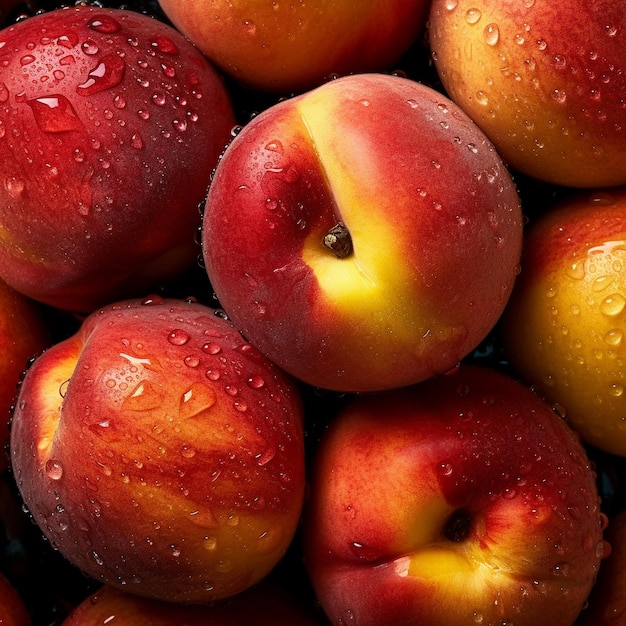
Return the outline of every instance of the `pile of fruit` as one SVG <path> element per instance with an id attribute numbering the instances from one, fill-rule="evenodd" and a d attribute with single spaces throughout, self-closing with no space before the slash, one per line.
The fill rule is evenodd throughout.
<path id="1" fill-rule="evenodd" d="M 617 626 L 626 624 L 626 51 L 626 7 L 607 0 L 455 0 L 267 1 L 137 0 L 126 3 L 0 0 L 0 412 L 0 607 L 0 623 L 15 626 L 317 624 L 460 626 Z"/>

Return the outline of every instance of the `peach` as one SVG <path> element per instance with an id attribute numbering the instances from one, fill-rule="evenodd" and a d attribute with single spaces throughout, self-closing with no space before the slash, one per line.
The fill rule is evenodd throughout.
<path id="1" fill-rule="evenodd" d="M 575 0 L 565 3 L 556 3 L 549 0 L 526 0 L 518 2 L 495 0 L 433 0 L 429 20 L 429 39 L 436 68 L 447 92 L 479 125 L 491 139 L 510 166 L 540 180 L 572 187 L 596 187 L 626 184 L 626 173 L 623 163 L 626 146 L 624 98 L 626 87 L 626 59 L 623 33 L 626 28 L 626 12 L 623 3 L 606 0 Z"/>
<path id="2" fill-rule="evenodd" d="M 96 580 L 148 597 L 177 602 L 198 603 L 233 596 L 262 579 L 279 562 L 289 546 L 299 521 L 304 489 L 303 418 L 299 387 L 241 337 L 234 327 L 203 304 L 154 298 L 116 303 L 91 314 L 74 335 L 48 349 L 30 367 L 21 386 L 11 432 L 11 459 L 18 489 L 33 518 L 54 547 L 73 564 Z"/>
<path id="3" fill-rule="evenodd" d="M 515 185 L 496 151 L 478 127 L 452 102 L 432 89 L 407 78 L 380 74 L 362 74 L 338 79 L 302 95 L 275 105 L 255 117 L 232 141 L 217 167 L 209 191 L 203 221 L 203 253 L 208 277 L 223 308 L 243 334 L 273 361 L 294 376 L 312 385 L 343 391 L 371 391 L 410 384 L 454 367 L 489 333 L 506 304 L 516 276 L 522 244 L 522 215 Z"/>
<path id="4" fill-rule="evenodd" d="M 13 289 L 0 279 L 0 472 L 8 467 L 8 458 L 4 451 L 9 441 L 8 424 L 19 383 L 30 359 L 38 354 L 53 342 L 53 330 L 46 318 L 44 308 Z"/>
<path id="5" fill-rule="evenodd" d="M 186 35 L 223 71 L 249 86 L 266 91 L 282 92 L 301 91 L 317 86 L 332 74 L 387 70 L 392 67 L 424 31 L 430 0 L 362 0 L 358 2 L 321 0 L 311 3 L 301 2 L 261 2 L 254 0 L 233 3 L 225 0 L 159 0 L 160 6 L 176 27 Z"/>
<path id="6" fill-rule="evenodd" d="M 626 358 L 626 341 L 624 337 L 624 318 L 626 307 L 626 187 L 605 191 L 579 191 L 548 207 L 530 226 L 526 235 L 521 274 L 500 325 L 505 357 L 525 381 L 536 386 L 588 443 L 610 453 L 626 456 L 626 376 L 623 365 Z"/>
<path id="7" fill-rule="evenodd" d="M 454 626 L 477 623 L 496 624 L 571 626 L 583 607 L 607 549 L 602 530 L 607 518 L 599 509 L 595 475 L 578 437 L 538 395 L 505 374 L 479 366 L 463 365 L 455 374 L 437 377 L 413 387 L 352 399 L 330 424 L 312 462 L 310 493 L 304 515 L 304 546 L 307 568 L 321 604 L 333 624 L 427 624 L 431 626 Z"/>
<path id="8" fill-rule="evenodd" d="M 606 533 L 607 540 L 611 546 L 611 552 L 603 562 L 597 579 L 590 596 L 588 606 L 581 614 L 576 626 L 626 626 L 626 510 L 622 510 L 611 517 Z"/>
<path id="9" fill-rule="evenodd" d="M 321 622 L 316 618 L 313 609 L 308 611 L 280 587 L 264 582 L 230 599 L 217 603 L 198 605 L 184 605 L 164 602 L 130 594 L 106 585 L 89 596 L 64 620 L 62 626 L 101 626 L 109 623 L 112 617 L 122 626 L 216 626 L 248 626 L 252 624 L 263 626 L 287 625 L 292 626 L 320 626 Z"/>
<path id="10" fill-rule="evenodd" d="M 0 276 L 15 289 L 42 303 L 86 313 L 119 297 L 142 296 L 194 264 L 199 251 L 194 238 L 199 224 L 198 204 L 204 197 L 211 172 L 234 124 L 234 114 L 221 77 L 199 52 L 174 28 L 137 12 L 82 6 L 43 13 L 9 26 L 0 33 L 0 164 Z"/>

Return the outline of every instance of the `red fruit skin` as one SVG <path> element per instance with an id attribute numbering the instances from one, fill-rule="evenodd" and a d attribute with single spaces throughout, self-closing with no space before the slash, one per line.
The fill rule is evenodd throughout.
<path id="1" fill-rule="evenodd" d="M 203 249 L 206 271 L 222 307 L 247 338 L 285 370 L 308 384 L 340 391 L 374 391 L 412 384 L 453 368 L 485 338 L 501 314 L 515 280 L 522 244 L 522 215 L 516 190 L 506 167 L 478 127 L 443 95 L 413 80 L 382 74 L 361 74 L 341 78 L 267 109 L 248 123 L 228 147 L 218 165 L 207 198 L 203 224 Z M 326 233 L 341 222 L 351 234 L 352 253 L 340 259 L 323 244 Z"/>
<path id="2" fill-rule="evenodd" d="M 235 117 L 222 79 L 201 54 L 171 26 L 133 11 L 80 6 L 36 15 L 1 31 L 0 43 L 0 276 L 15 288 L 33 298 L 61 308 L 87 312 L 120 297 L 144 295 L 148 287 L 169 279 L 191 265 L 199 252 L 194 240 L 199 221 L 198 208 L 218 157 L 229 138 Z"/>
<path id="3" fill-rule="evenodd" d="M 29 626 L 31 623 L 31 618 L 22 599 L 15 588 L 7 578 L 0 572 L 0 623 L 3 626 Z"/>
<path id="4" fill-rule="evenodd" d="M 274 584 L 263 582 L 257 586 L 223 602 L 207 605 L 185 605 L 163 602 L 134 595 L 106 586 L 95 592 L 79 605 L 63 622 L 63 626 L 102 626 L 110 616 L 115 615 L 115 623 L 121 626 L 188 626 L 274 626 L 280 625 L 299 626 L 321 626 L 321 622 L 311 608 L 307 609 L 298 603 L 296 599 Z"/>
<path id="5" fill-rule="evenodd" d="M 589 598 L 589 605 L 581 614 L 575 626 L 626 626 L 626 510 L 622 510 L 611 516 L 606 532 L 606 539 L 611 547 L 611 552 L 603 562 L 596 582 Z"/>
<path id="6" fill-rule="evenodd" d="M 11 432 L 11 459 L 16 482 L 26 506 L 50 542 L 72 563 L 95 579 L 141 595 L 169 601 L 200 603 L 234 595 L 262 579 L 284 555 L 298 526 L 304 494 L 303 414 L 299 388 L 246 341 L 230 323 L 214 315 L 213 309 L 196 303 L 154 299 L 145 304 L 137 299 L 112 305 L 91 314 L 76 334 L 48 349 L 29 369 L 21 386 Z"/>
<path id="7" fill-rule="evenodd" d="M 304 515 L 305 562 L 318 597 L 332 624 L 356 623 L 360 625 L 423 624 L 430 626 L 455 626 L 474 623 L 497 624 L 571 626 L 583 607 L 606 549 L 602 531 L 606 518 L 600 511 L 594 473 L 577 436 L 538 396 L 503 373 L 463 364 L 457 373 L 432 379 L 415 387 L 358 399 L 337 416 L 323 436 L 310 475 L 310 493 Z M 470 521 L 456 541 L 449 523 L 460 513 Z"/>
<path id="8" fill-rule="evenodd" d="M 0 472 L 8 467 L 8 457 L 6 450 L 9 440 L 8 424 L 11 414 L 11 409 L 17 393 L 18 385 L 30 359 L 52 343 L 53 339 L 52 329 L 45 318 L 43 307 L 14 290 L 0 279 Z"/>

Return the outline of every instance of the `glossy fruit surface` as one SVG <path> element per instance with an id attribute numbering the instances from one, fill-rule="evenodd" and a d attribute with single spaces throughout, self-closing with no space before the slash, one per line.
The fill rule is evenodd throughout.
<path id="1" fill-rule="evenodd" d="M 35 299 L 62 308 L 86 312 L 121 296 L 143 296 L 146 290 L 177 275 L 195 261 L 198 251 L 194 239 L 199 220 L 197 206 L 204 196 L 210 174 L 230 134 L 234 118 L 228 95 L 219 76 L 194 47 L 170 26 L 135 12 L 80 6 L 42 13 L 0 31 L 2 78 L 0 85 L 0 163 L 0 276 L 13 287 Z"/>

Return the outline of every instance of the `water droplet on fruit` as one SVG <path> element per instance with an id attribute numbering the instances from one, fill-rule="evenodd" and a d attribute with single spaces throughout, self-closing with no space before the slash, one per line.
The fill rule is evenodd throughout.
<path id="1" fill-rule="evenodd" d="M 265 385 L 265 380 L 259 375 L 255 375 L 247 380 L 247 382 L 248 386 L 254 389 L 260 389 L 264 387 Z"/>
<path id="2" fill-rule="evenodd" d="M 446 0 L 445 6 L 448 11 L 453 11 L 458 5 L 458 0 Z"/>
<path id="3" fill-rule="evenodd" d="M 172 39 L 164 35 L 158 35 L 155 39 L 151 44 L 152 47 L 161 53 L 165 54 L 174 55 L 178 55 L 179 51 L 178 47 Z"/>
<path id="4" fill-rule="evenodd" d="M 215 405 L 217 398 L 216 394 L 213 388 L 205 384 L 199 383 L 195 383 L 182 395 L 179 410 L 179 414 L 182 419 L 187 419 L 199 416 L 204 412 L 210 409 Z"/>
<path id="5" fill-rule="evenodd" d="M 466 11 L 465 18 L 468 24 L 472 25 L 477 23 L 480 21 L 482 14 L 479 8 L 470 8 Z"/>
<path id="6" fill-rule="evenodd" d="M 44 132 L 51 133 L 58 133 L 76 130 L 82 130 L 83 125 L 75 110 L 70 102 L 65 96 L 59 94 L 28 100 L 27 103 L 31 108 L 35 120 L 40 129 Z"/>
<path id="7" fill-rule="evenodd" d="M 191 338 L 189 334 L 185 330 L 175 329 L 170 332 L 167 338 L 170 344 L 178 346 L 182 346 L 189 342 Z"/>
<path id="8" fill-rule="evenodd" d="M 10 196 L 13 198 L 18 198 L 23 192 L 25 188 L 25 184 L 23 180 L 14 177 L 10 177 L 5 180 L 5 188 Z"/>
<path id="9" fill-rule="evenodd" d="M 610 330 L 605 334 L 604 338 L 606 343 L 610 346 L 614 347 L 618 347 L 622 342 L 624 334 L 622 330 L 618 328 Z"/>
<path id="10" fill-rule="evenodd" d="M 135 149 L 141 149 L 144 147 L 144 143 L 142 138 L 142 136 L 136 133 L 131 136 L 131 141 L 130 139 L 131 146 Z"/>
<path id="11" fill-rule="evenodd" d="M 184 364 L 188 367 L 192 368 L 196 368 L 198 367 L 200 363 L 200 359 L 194 355 L 189 355 L 184 358 Z"/>
<path id="12" fill-rule="evenodd" d="M 86 55 L 93 56 L 99 53 L 99 46 L 95 41 L 91 39 L 87 39 L 81 44 L 81 49 Z"/>
<path id="13" fill-rule="evenodd" d="M 603 314 L 610 317 L 614 317 L 621 314 L 626 306 L 626 299 L 620 293 L 614 293 L 603 300 L 600 305 L 600 309 Z"/>
<path id="14" fill-rule="evenodd" d="M 489 23 L 485 28 L 483 32 L 486 44 L 490 46 L 494 46 L 498 43 L 500 34 L 498 26 L 494 23 Z"/>
<path id="15" fill-rule="evenodd" d="M 614 397 L 621 397 L 624 393 L 624 387 L 622 384 L 618 383 L 611 383 L 609 386 L 609 394 Z"/>
<path id="16" fill-rule="evenodd" d="M 52 480 L 57 481 L 61 479 L 63 475 L 63 468 L 61 463 L 57 460 L 53 459 L 49 459 L 45 465 L 45 471 L 47 476 Z"/>
<path id="17" fill-rule="evenodd" d="M 207 343 L 202 346 L 202 350 L 206 353 L 212 355 L 216 355 L 222 352 L 222 348 L 219 344 L 214 342 L 209 342 L 211 343 Z"/>
<path id="18" fill-rule="evenodd" d="M 126 67 L 125 61 L 116 54 L 108 54 L 103 57 L 93 70 L 90 71 L 87 80 L 76 88 L 77 93 L 82 96 L 87 96 L 110 89 L 120 84 L 123 79 Z"/>
<path id="19" fill-rule="evenodd" d="M 118 21 L 109 15 L 104 14 L 93 17 L 87 24 L 87 27 L 97 32 L 104 34 L 112 34 L 120 31 L 122 27 Z"/>

